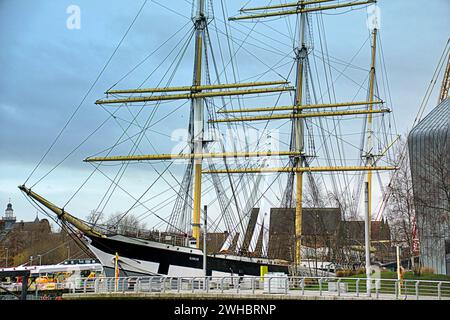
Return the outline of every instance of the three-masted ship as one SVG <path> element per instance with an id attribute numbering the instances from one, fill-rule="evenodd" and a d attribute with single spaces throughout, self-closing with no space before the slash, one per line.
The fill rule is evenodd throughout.
<path id="1" fill-rule="evenodd" d="M 230 21 L 243 20 L 255 20 L 292 15 L 297 17 L 295 60 L 295 82 L 293 86 L 287 79 L 260 82 L 212 83 L 204 75 L 206 60 L 209 18 L 206 14 L 206 0 L 197 0 L 192 20 L 195 32 L 195 52 L 193 68 L 193 82 L 187 86 L 106 90 L 107 97 L 96 101 L 97 105 L 107 106 L 140 103 L 148 104 L 169 101 L 190 101 L 189 136 L 189 152 L 174 154 L 165 154 L 89 157 L 84 161 L 92 163 L 143 161 L 172 161 L 180 159 L 188 162 L 188 168 L 181 185 L 190 190 L 182 190 L 184 195 L 179 201 L 184 202 L 184 208 L 192 208 L 191 231 L 187 236 L 185 244 L 172 244 L 118 234 L 108 235 L 47 200 L 25 185 L 18 187 L 32 200 L 54 213 L 61 220 L 69 224 L 81 233 L 86 245 L 102 263 L 107 275 L 114 275 L 117 254 L 121 275 L 204 276 L 201 221 L 202 208 L 202 177 L 208 175 L 214 178 L 223 175 L 239 175 L 275 173 L 287 175 L 287 190 L 283 198 L 283 206 L 295 208 L 295 256 L 292 263 L 268 258 L 266 249 L 260 257 L 240 255 L 229 249 L 236 236 L 241 244 L 245 226 L 236 227 L 239 232 L 230 232 L 220 251 L 207 256 L 206 275 L 260 275 L 262 265 L 270 272 L 299 272 L 302 259 L 302 199 L 305 173 L 338 172 L 367 172 L 366 187 L 366 246 L 370 240 L 370 226 L 372 207 L 372 172 L 390 170 L 395 167 L 377 165 L 379 155 L 374 154 L 372 136 L 373 115 L 390 112 L 381 100 L 375 97 L 375 73 L 377 28 L 373 29 L 372 58 L 367 101 L 359 101 L 313 104 L 304 97 L 307 68 L 306 62 L 310 53 L 306 40 L 308 14 L 344 8 L 355 8 L 370 5 L 376 1 L 301 0 L 297 2 L 251 8 L 243 8 L 240 15 L 229 18 Z M 305 119 L 347 116 L 367 116 L 367 145 L 363 166 L 311 166 L 305 146 Z M 223 149 L 219 152 L 210 152 L 205 134 L 205 124 L 271 122 L 279 120 L 290 121 L 291 127 L 288 150 L 242 151 Z M 222 108 L 216 114 L 207 116 L 205 109 L 207 99 L 230 97 L 260 96 L 275 94 L 290 94 L 293 100 L 289 106 L 263 106 L 252 108 Z M 247 159 L 263 159 L 257 167 L 232 167 L 233 159 Z M 273 157 L 284 158 L 288 164 L 282 167 L 271 166 L 264 161 Z M 205 168 L 205 162 L 222 161 L 226 164 L 225 169 L 218 169 L 212 164 Z M 231 188 L 231 193 L 240 192 L 235 188 Z M 176 234 L 176 227 L 171 230 Z"/>

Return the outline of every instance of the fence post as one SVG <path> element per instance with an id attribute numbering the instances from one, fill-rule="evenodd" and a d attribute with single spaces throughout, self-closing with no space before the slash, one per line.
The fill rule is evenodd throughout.
<path id="1" fill-rule="evenodd" d="M 162 285 L 163 289 L 162 287 L 162 292 L 165 293 L 166 289 L 166 284 L 165 286 L 166 282 L 166 277 L 163 277 Z"/>
<path id="2" fill-rule="evenodd" d="M 149 292 L 151 293 L 153 290 L 152 285 L 153 287 L 152 281 L 153 283 L 153 277 L 150 277 L 149 280 Z"/>
<path id="3" fill-rule="evenodd" d="M 379 291 L 381 284 L 379 281 L 381 280 L 377 279 L 375 280 L 376 296 L 377 300 L 379 297 Z"/>
<path id="4" fill-rule="evenodd" d="M 272 277 L 268 277 L 268 292 L 270 295 L 271 291 L 271 281 Z"/>
<path id="5" fill-rule="evenodd" d="M 305 277 L 303 277 L 301 281 L 302 293 L 303 296 L 305 292 Z"/>
<path id="6" fill-rule="evenodd" d="M 397 280 L 395 280 L 395 296 L 397 300 L 399 297 L 399 281 Z"/>
<path id="7" fill-rule="evenodd" d="M 337 291 L 339 297 L 341 295 L 340 288 L 341 279 L 338 279 L 337 284 Z"/>
<path id="8" fill-rule="evenodd" d="M 285 280 L 285 293 L 287 296 L 289 289 L 289 277 L 286 277 Z"/>
<path id="9" fill-rule="evenodd" d="M 94 282 L 94 292 L 97 293 L 98 293 L 99 280 L 97 277 Z"/>
<path id="10" fill-rule="evenodd" d="M 417 300 L 419 300 L 419 287 L 420 281 L 417 281 L 415 285 L 416 297 Z"/>
<path id="11" fill-rule="evenodd" d="M 223 285 L 224 279 L 224 277 L 222 277 L 220 281 L 221 291 L 222 294 L 224 291 Z"/>
<path id="12" fill-rule="evenodd" d="M 319 284 L 319 295 L 322 296 L 322 280 L 324 279 L 320 278 L 318 282 Z"/>
<path id="13" fill-rule="evenodd" d="M 255 292 L 255 283 L 256 277 L 253 277 L 252 280 L 252 288 L 251 286 L 252 290 L 252 294 L 256 293 Z"/>
<path id="14" fill-rule="evenodd" d="M 359 297 L 359 285 L 360 281 L 359 277 L 356 281 L 356 296 Z"/>
<path id="15" fill-rule="evenodd" d="M 403 290 L 405 295 L 405 299 L 407 299 L 408 295 L 408 285 L 407 287 L 408 283 L 408 280 L 405 280 L 404 283 L 404 290 Z"/>
<path id="16" fill-rule="evenodd" d="M 442 282 L 439 282 L 437 287 L 438 291 L 438 299 L 441 300 L 441 290 Z"/>
<path id="17" fill-rule="evenodd" d="M 86 293 L 87 287 L 86 289 L 87 279 L 84 279 L 83 284 L 83 293 Z"/>
<path id="18" fill-rule="evenodd" d="M 195 278 L 194 276 L 191 280 L 191 288 L 193 294 L 194 292 L 194 282 Z"/>

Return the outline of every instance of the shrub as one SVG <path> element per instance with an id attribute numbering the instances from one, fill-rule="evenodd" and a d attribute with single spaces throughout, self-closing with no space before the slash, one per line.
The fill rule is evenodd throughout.
<path id="1" fill-rule="evenodd" d="M 355 272 L 356 276 L 357 275 L 365 274 L 366 272 L 365 268 L 358 268 Z"/>
<path id="2" fill-rule="evenodd" d="M 353 271 L 349 269 L 341 269 L 336 272 L 336 276 L 339 277 L 348 277 L 352 275 L 353 275 Z"/>
<path id="3" fill-rule="evenodd" d="M 416 265 L 417 266 L 414 266 L 413 270 L 413 274 L 416 276 L 421 276 L 421 270 L 420 266 Z"/>
<path id="4" fill-rule="evenodd" d="M 425 275 L 426 274 L 434 274 L 434 269 L 429 267 L 422 267 L 420 270 L 421 274 Z"/>
<path id="5" fill-rule="evenodd" d="M 318 284 L 318 279 L 310 278 L 305 278 L 304 282 L 305 286 L 312 286 Z"/>

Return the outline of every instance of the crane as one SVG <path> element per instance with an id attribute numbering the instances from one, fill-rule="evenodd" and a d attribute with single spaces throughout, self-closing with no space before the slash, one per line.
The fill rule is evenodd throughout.
<path id="1" fill-rule="evenodd" d="M 446 68 L 443 79 L 440 93 L 438 102 L 441 103 L 449 97 L 450 81 L 450 54 L 449 54 Z"/>

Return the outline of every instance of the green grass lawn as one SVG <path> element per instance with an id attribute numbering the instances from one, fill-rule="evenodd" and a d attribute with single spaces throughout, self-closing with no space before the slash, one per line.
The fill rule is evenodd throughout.
<path id="1" fill-rule="evenodd" d="M 443 275 L 426 274 L 419 277 L 414 275 L 413 272 L 405 272 L 404 281 L 401 290 L 402 295 L 416 296 L 416 283 L 411 280 L 444 281 L 450 281 L 450 277 Z M 339 281 L 347 284 L 347 292 L 354 293 L 359 292 L 362 294 L 366 292 L 366 282 L 361 278 L 365 278 L 365 274 L 362 274 L 344 278 Z M 396 290 L 395 281 L 390 281 L 389 280 L 397 280 L 397 272 L 382 272 L 381 279 L 386 279 L 387 281 L 380 281 L 379 284 L 378 293 L 383 294 L 395 294 Z M 438 296 L 438 282 L 434 283 L 425 282 L 419 283 L 418 289 L 421 296 Z M 319 286 L 318 281 L 310 281 L 307 281 L 307 283 L 304 290 L 318 291 L 320 287 Z M 445 283 L 441 285 L 441 297 L 450 297 L 450 283 Z M 322 282 L 322 291 L 328 291 L 328 282 Z M 371 291 L 375 294 L 377 291 L 374 284 Z M 358 279 L 361 279 L 358 284 Z"/>
<path id="2" fill-rule="evenodd" d="M 450 276 L 445 275 L 429 274 L 424 274 L 420 276 L 416 276 L 413 272 L 405 272 L 404 277 L 405 280 L 419 280 L 440 281 L 450 281 Z M 381 272 L 381 278 L 384 279 L 397 279 L 397 273 L 395 272 L 388 271 L 385 271 Z M 362 274 L 358 275 L 350 276 L 350 278 L 365 278 L 366 276 L 365 274 Z"/>

